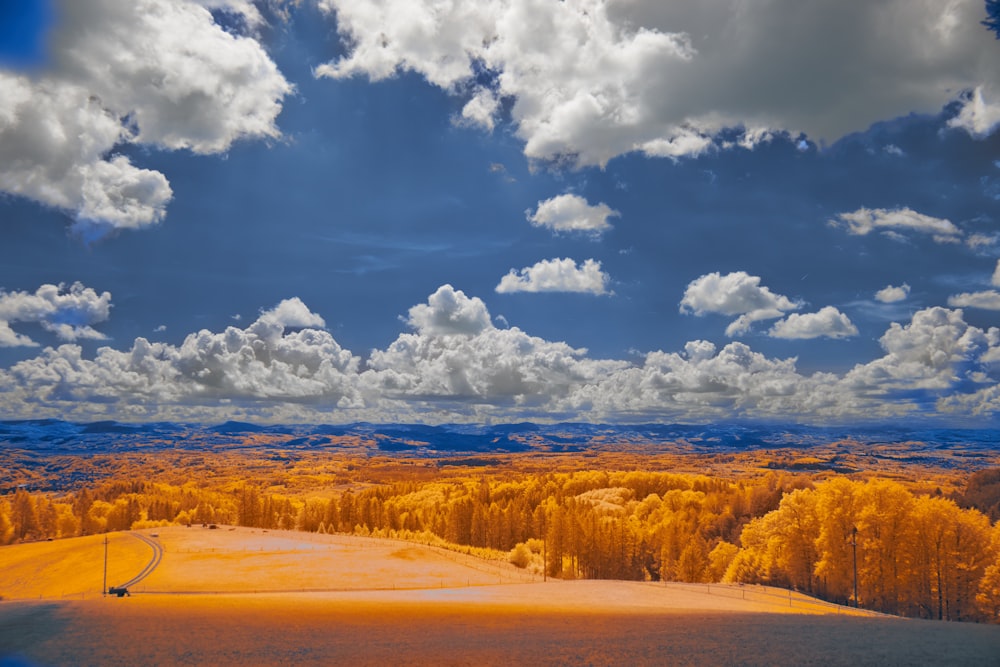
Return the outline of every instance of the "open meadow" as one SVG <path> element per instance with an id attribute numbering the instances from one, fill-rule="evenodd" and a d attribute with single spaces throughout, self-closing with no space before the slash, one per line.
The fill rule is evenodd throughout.
<path id="1" fill-rule="evenodd" d="M 220 526 L 216 531 L 199 526 L 137 531 L 162 548 L 162 553 L 130 533 L 112 533 L 108 547 L 108 582 L 116 586 L 156 561 L 156 566 L 122 598 L 102 596 L 104 537 L 95 536 L 0 547 L 0 665 L 271 664 L 608 664 L 773 665 L 1000 664 L 1000 627 L 901 619 L 874 615 L 824 603 L 800 594 L 766 587 L 642 582 L 542 580 L 512 566 L 423 545 L 392 540 Z"/>

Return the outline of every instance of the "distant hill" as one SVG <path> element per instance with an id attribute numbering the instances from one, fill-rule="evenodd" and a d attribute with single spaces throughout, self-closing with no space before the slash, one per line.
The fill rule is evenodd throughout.
<path id="1" fill-rule="evenodd" d="M 658 445 L 680 443 L 701 452 L 726 452 L 793 447 L 807 448 L 842 441 L 856 442 L 861 448 L 906 443 L 919 443 L 929 450 L 971 449 L 978 451 L 1000 451 L 1000 429 L 919 428 L 902 425 L 851 427 L 816 427 L 781 424 L 711 424 L 707 425 L 655 424 L 522 423 L 489 425 L 477 424 L 321 424 L 265 425 L 234 421 L 219 424 L 131 423 L 112 421 L 78 423 L 55 420 L 0 420 L 0 447 L 64 453 L 129 451 L 137 446 L 194 450 L 216 444 L 225 445 L 249 434 L 268 434 L 275 443 L 291 448 L 330 447 L 336 439 L 353 438 L 368 442 L 387 455 L 395 452 L 431 456 L 438 454 L 543 451 L 584 451 L 590 448 L 624 448 L 634 452 L 655 451 Z"/>
<path id="2" fill-rule="evenodd" d="M 204 428 L 206 432 L 227 434 L 248 433 L 256 433 L 268 431 L 269 427 L 249 423 L 234 421 L 228 421 L 218 425 Z"/>

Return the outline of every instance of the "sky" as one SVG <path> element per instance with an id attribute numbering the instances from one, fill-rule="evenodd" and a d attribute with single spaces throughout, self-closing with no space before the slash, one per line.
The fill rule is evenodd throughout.
<path id="1" fill-rule="evenodd" d="M 884 0 L 878 3 L 784 0 L 480 0 L 476 2 L 414 0 L 49 0 L 0 3 L 0 418 L 204 422 L 501 422 L 505 421 L 895 423 L 980 427 L 1000 425 L 1000 42 L 987 25 L 984 0 Z"/>

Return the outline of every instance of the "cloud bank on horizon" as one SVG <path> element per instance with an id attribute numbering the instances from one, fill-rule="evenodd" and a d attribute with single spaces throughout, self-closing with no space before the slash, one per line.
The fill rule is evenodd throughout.
<path id="1" fill-rule="evenodd" d="M 585 414 L 598 420 L 643 419 L 786 419 L 797 414 L 830 421 L 919 416 L 930 399 L 939 413 L 978 414 L 998 407 L 996 362 L 1000 359 L 1000 329 L 983 330 L 965 323 L 962 311 L 936 307 L 917 311 L 908 325 L 893 323 L 879 340 L 884 355 L 842 374 L 798 372 L 795 359 L 770 359 L 738 341 L 720 349 L 706 340 L 688 342 L 681 353 L 651 352 L 638 362 L 591 358 L 586 350 L 532 336 L 516 327 L 497 329 L 483 301 L 445 284 L 410 311 L 404 323 L 413 331 L 401 334 L 384 350 L 372 350 L 366 361 L 346 350 L 322 327 L 325 321 L 297 298 L 283 300 L 244 329 L 232 326 L 217 334 L 206 330 L 188 335 L 178 347 L 137 337 L 129 350 L 101 347 L 93 359 L 84 358 L 80 345 L 66 343 L 0 372 L 6 403 L 30 406 L 25 416 L 54 415 L 82 419 L 106 416 L 135 419 L 209 420 L 223 414 L 274 421 L 318 420 L 336 413 L 354 420 L 487 420 L 509 418 L 576 419 Z M 851 325 L 832 308 L 780 321 L 770 335 L 786 338 L 835 337 Z M 959 382 L 974 383 L 975 390 L 934 396 Z"/>
<path id="2" fill-rule="evenodd" d="M 827 422 L 911 418 L 978 424 L 1000 420 L 1000 132 L 1000 48 L 982 0 L 799 3 L 514 0 L 444 3 L 421 0 L 101 0 L 87 2 L 29 2 L 40 39 L 0 58 L 0 209 L 8 222 L 0 233 L 0 418 L 322 421 L 651 420 L 692 421 L 751 419 Z"/>

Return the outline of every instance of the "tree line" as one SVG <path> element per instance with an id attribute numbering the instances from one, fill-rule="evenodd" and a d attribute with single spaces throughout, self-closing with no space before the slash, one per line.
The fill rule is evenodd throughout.
<path id="1" fill-rule="evenodd" d="M 554 577 L 623 579 L 657 581 L 759 583 L 788 587 L 829 600 L 895 614 L 928 618 L 1000 622 L 1000 526 L 985 513 L 939 494 L 916 493 L 897 481 L 834 477 L 821 481 L 775 473 L 744 481 L 660 472 L 586 471 L 569 473 L 525 473 L 416 482 L 402 481 L 349 489 L 323 497 L 291 497 L 243 483 L 214 489 L 192 482 L 180 486 L 140 481 L 114 481 L 57 498 L 20 489 L 0 500 L 0 544 L 172 524 L 232 524 L 252 527 L 431 539 L 501 558 Z M 984 509 L 993 510 L 996 471 L 984 471 L 971 478 L 965 495 L 981 502 Z"/>

